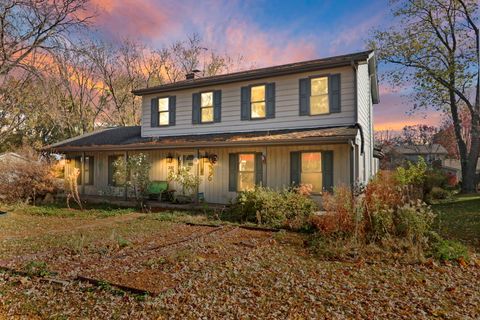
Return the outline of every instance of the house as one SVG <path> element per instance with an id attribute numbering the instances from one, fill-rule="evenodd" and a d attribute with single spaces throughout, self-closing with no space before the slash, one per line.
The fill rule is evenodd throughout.
<path id="1" fill-rule="evenodd" d="M 376 60 L 373 50 L 351 54 L 196 79 L 191 73 L 183 81 L 137 90 L 133 94 L 143 97 L 141 126 L 106 128 L 48 146 L 46 150 L 65 154 L 67 158 L 66 173 L 74 167 L 80 168 L 80 191 L 89 195 L 124 195 L 125 188 L 115 185 L 113 178 L 113 163 L 116 159 L 140 152 L 147 154 L 152 164 L 150 175 L 151 180 L 166 180 L 170 171 L 183 167 L 200 176 L 201 182 L 198 192 L 210 203 L 227 203 L 241 191 L 261 185 L 277 189 L 295 184 L 312 184 L 315 196 L 338 185 L 352 185 L 358 182 L 367 182 L 374 174 L 378 165 L 373 156 L 373 132 L 372 105 L 379 102 Z M 170 188 L 179 189 L 173 183 Z"/>
<path id="2" fill-rule="evenodd" d="M 408 161 L 414 163 L 418 161 L 419 157 L 422 157 L 427 163 L 440 165 L 446 158 L 448 154 L 447 150 L 441 144 L 431 144 L 429 145 L 400 145 L 383 147 L 383 151 L 385 155 L 383 162 L 382 167 L 386 169 L 393 169 L 404 164 Z"/>
<path id="3" fill-rule="evenodd" d="M 444 159 L 442 162 L 442 170 L 448 174 L 450 176 L 455 176 L 456 181 L 460 181 L 462 180 L 462 176 L 461 165 L 460 160 L 456 159 Z M 480 183 L 480 158 L 478 162 L 477 161 L 476 174 L 478 183 Z"/>

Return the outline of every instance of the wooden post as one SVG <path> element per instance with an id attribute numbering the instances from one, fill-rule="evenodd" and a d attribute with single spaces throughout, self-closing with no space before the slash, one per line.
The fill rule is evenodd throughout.
<path id="1" fill-rule="evenodd" d="M 196 178 L 199 179 L 200 167 L 200 152 L 198 148 L 196 150 L 197 165 L 196 163 Z M 199 184 L 197 184 L 196 189 L 196 193 L 195 200 L 196 204 L 199 204 Z"/>
<path id="2" fill-rule="evenodd" d="M 128 164 L 128 151 L 125 151 L 124 153 L 125 167 L 126 165 L 125 171 L 126 177 L 125 175 L 124 193 L 124 200 L 127 201 L 128 199 L 128 189 L 127 180 L 129 179 Z"/>
<path id="3" fill-rule="evenodd" d="M 81 192 L 83 196 L 85 193 L 85 152 L 82 152 L 81 170 Z"/>

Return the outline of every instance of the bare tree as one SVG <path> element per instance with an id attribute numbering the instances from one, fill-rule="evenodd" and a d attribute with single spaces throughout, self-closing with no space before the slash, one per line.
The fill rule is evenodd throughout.
<path id="1" fill-rule="evenodd" d="M 413 84 L 415 91 L 414 99 L 416 108 L 433 106 L 444 109 L 451 117 L 461 160 L 462 174 L 462 192 L 470 193 L 475 191 L 475 173 L 480 151 L 480 49 L 478 19 L 479 5 L 477 0 L 391 0 L 393 16 L 399 19 L 393 28 L 375 31 L 370 46 L 378 50 L 380 60 L 395 67 L 387 75 L 393 84 Z M 459 116 L 459 100 L 465 105 L 470 114 L 471 142 L 469 148 L 462 135 L 462 121 Z"/>

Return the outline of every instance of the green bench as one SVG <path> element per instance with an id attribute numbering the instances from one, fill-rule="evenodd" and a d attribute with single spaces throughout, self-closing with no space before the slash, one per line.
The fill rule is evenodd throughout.
<path id="1" fill-rule="evenodd" d="M 148 189 L 148 193 L 149 199 L 154 200 L 158 200 L 167 201 L 171 200 L 173 190 L 168 190 L 168 182 L 166 181 L 151 181 L 149 186 Z"/>

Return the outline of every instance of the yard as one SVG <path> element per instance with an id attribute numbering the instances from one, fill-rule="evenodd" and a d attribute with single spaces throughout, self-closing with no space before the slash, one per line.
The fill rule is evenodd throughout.
<path id="1" fill-rule="evenodd" d="M 11 269 L 0 271 L 0 318 L 18 317 L 63 319 L 78 318 L 118 319 L 171 318 L 186 319 L 209 318 L 285 318 L 294 319 L 317 318 L 449 318 L 474 319 L 480 317 L 480 263 L 475 255 L 469 263 L 441 263 L 428 260 L 421 265 L 373 254 L 366 257 L 330 261 L 313 254 L 305 244 L 306 234 L 245 229 L 233 224 L 221 225 L 203 215 L 168 211 L 144 214 L 131 209 L 119 209 L 102 206 L 88 209 L 83 212 L 57 207 L 25 207 L 8 208 L 10 213 L 0 216 L 0 265 Z M 455 203 L 434 206 L 438 214 L 437 228 L 444 236 L 465 241 L 472 251 L 479 251 L 480 202 L 478 198 L 458 198 Z"/>

